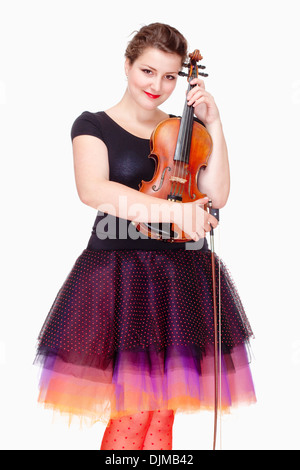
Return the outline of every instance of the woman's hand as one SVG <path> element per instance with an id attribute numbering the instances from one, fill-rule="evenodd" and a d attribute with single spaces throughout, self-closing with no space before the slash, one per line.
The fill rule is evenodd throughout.
<path id="1" fill-rule="evenodd" d="M 197 118 L 205 124 L 211 124 L 220 119 L 219 111 L 214 100 L 213 96 L 205 90 L 205 86 L 204 81 L 198 78 L 196 78 L 191 81 L 191 85 L 197 85 L 190 90 L 187 96 L 188 105 L 194 107 L 194 112 Z"/>
<path id="2" fill-rule="evenodd" d="M 184 203 L 180 204 L 182 210 L 180 214 L 178 211 L 175 213 L 174 222 L 181 230 L 189 236 L 195 241 L 197 241 L 201 238 L 205 238 L 206 233 L 211 231 L 211 227 L 216 228 L 218 224 L 218 220 L 204 209 L 204 205 L 208 203 L 209 197 L 205 197 L 192 202 Z"/>

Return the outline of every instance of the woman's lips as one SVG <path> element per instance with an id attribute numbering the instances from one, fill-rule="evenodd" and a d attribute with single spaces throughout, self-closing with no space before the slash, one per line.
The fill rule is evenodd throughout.
<path id="1" fill-rule="evenodd" d="M 149 93 L 145 91 L 145 94 L 152 99 L 156 99 L 160 97 L 160 95 L 154 95 Z"/>

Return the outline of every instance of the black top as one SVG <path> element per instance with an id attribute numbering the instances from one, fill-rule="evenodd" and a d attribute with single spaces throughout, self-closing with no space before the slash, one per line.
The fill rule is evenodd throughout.
<path id="1" fill-rule="evenodd" d="M 71 140 L 80 135 L 89 135 L 94 136 L 102 140 L 108 149 L 109 167 L 109 179 L 137 190 L 142 180 L 147 181 L 152 179 L 155 169 L 155 163 L 153 159 L 148 157 L 150 153 L 150 140 L 138 137 L 130 133 L 119 125 L 103 111 L 94 113 L 85 111 L 74 121 L 71 131 Z M 178 242 L 172 243 L 164 241 L 149 239 L 136 230 L 130 221 L 126 220 L 98 211 L 87 248 L 92 250 L 109 249 L 141 249 L 148 250 L 201 249 L 204 241 L 183 243 Z M 207 248 L 206 240 L 203 248 Z"/>

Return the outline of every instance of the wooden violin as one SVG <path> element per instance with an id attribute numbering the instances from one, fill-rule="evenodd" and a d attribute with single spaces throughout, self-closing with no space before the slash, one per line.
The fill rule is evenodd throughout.
<path id="1" fill-rule="evenodd" d="M 150 153 L 149 158 L 155 159 L 155 170 L 153 178 L 149 182 L 142 181 L 139 188 L 140 191 L 152 196 L 180 203 L 191 202 L 207 196 L 199 191 L 197 182 L 200 169 L 207 166 L 208 160 L 212 150 L 212 140 L 210 135 L 202 124 L 194 120 L 194 109 L 185 101 L 184 110 L 181 118 L 177 117 L 167 119 L 158 124 L 151 135 L 150 144 Z M 183 232 L 179 227 L 171 223 L 136 223 L 136 228 L 147 237 L 170 242 L 181 242 L 190 241 L 191 237 Z M 203 58 L 198 49 L 189 55 L 190 60 L 188 64 L 183 65 L 189 69 L 188 73 L 180 72 L 179 75 L 188 77 L 188 92 L 194 87 L 190 82 L 199 75 L 209 76 L 205 73 L 199 72 L 199 68 L 204 69 L 206 68 L 197 64 Z"/>

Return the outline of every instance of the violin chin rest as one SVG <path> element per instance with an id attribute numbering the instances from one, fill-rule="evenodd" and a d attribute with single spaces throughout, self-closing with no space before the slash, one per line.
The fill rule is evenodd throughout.
<path id="1" fill-rule="evenodd" d="M 193 240 L 183 232 L 175 224 L 169 223 L 145 223 L 131 222 L 134 227 L 144 235 L 145 235 L 149 238 L 171 243 L 176 242 L 185 242 Z"/>

